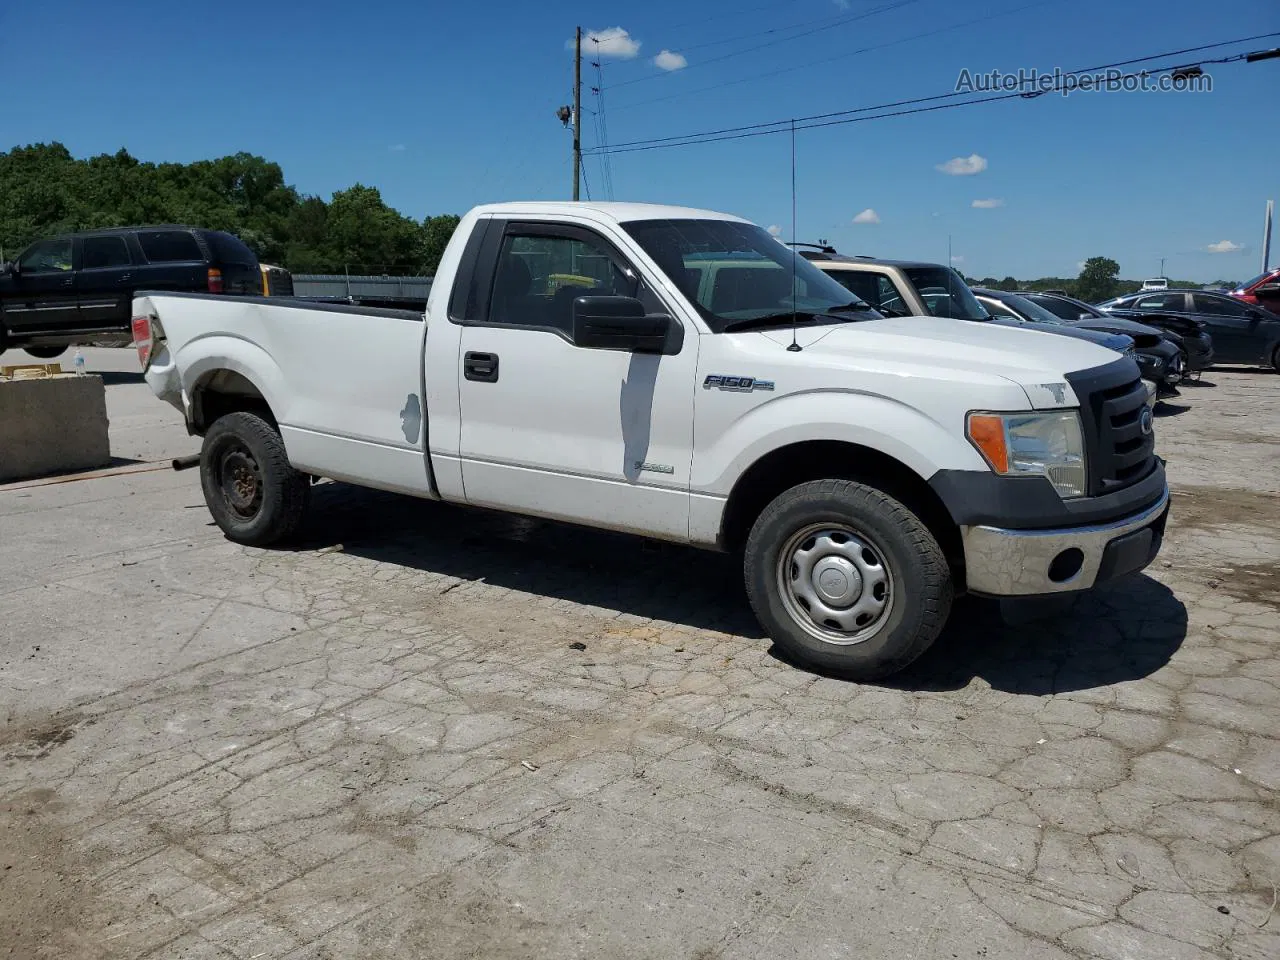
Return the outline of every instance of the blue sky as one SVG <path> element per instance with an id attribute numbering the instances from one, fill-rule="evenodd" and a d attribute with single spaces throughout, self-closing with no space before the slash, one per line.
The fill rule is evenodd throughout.
<path id="1" fill-rule="evenodd" d="M 80 157 L 125 147 L 141 159 L 188 161 L 245 150 L 276 160 L 299 190 L 324 196 L 358 181 L 379 187 L 388 202 L 415 218 L 501 199 L 564 199 L 570 190 L 569 139 L 553 114 L 570 96 L 572 64 L 565 45 L 576 23 L 603 36 L 604 120 L 613 143 L 776 120 L 948 92 L 962 70 L 1073 69 L 1280 29 L 1280 5 L 1273 0 L 1065 0 L 999 0 L 982 6 L 935 0 L 651 0 L 623 3 L 492 0 L 484 4 L 367 0 L 360 4 L 282 0 L 195 5 L 145 0 L 114 4 L 70 1 L 0 8 L 0 146 L 59 139 Z M 802 132 L 797 136 L 799 236 L 825 237 L 846 252 L 944 260 L 949 236 L 958 267 L 975 276 L 1074 275 L 1085 256 L 1117 258 L 1126 277 L 1154 276 L 1164 255 L 1168 275 L 1205 281 L 1257 273 L 1264 202 L 1280 195 L 1280 61 L 1210 67 L 1212 94 L 1098 93 L 1041 97 Z M 790 156 L 787 136 L 616 155 L 610 160 L 614 198 L 687 204 L 731 211 L 791 234 Z M 587 159 L 587 182 L 597 199 L 608 192 L 599 158 Z M 937 167 L 976 154 L 979 173 L 952 176 Z M 584 105 L 598 112 L 596 67 L 586 66 Z M 584 147 L 597 143 L 596 115 L 584 114 Z M 879 223 L 852 222 L 870 209 Z M 1280 36 L 1249 48 L 1280 46 Z"/>

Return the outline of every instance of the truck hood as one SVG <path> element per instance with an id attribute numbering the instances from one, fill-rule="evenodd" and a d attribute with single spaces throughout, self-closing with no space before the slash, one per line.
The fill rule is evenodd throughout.
<path id="1" fill-rule="evenodd" d="M 853 322 L 847 324 L 801 327 L 795 336 L 807 364 L 935 379 L 972 381 L 1000 379 L 1021 386 L 1034 407 L 1052 408 L 1075 402 L 1065 382 L 1065 374 L 1106 365 L 1119 359 L 1114 351 L 1086 340 L 1066 337 L 1036 329 L 1006 327 L 987 322 L 931 317 L 905 317 Z M 774 329 L 761 334 L 784 348 L 792 341 L 790 329 Z"/>

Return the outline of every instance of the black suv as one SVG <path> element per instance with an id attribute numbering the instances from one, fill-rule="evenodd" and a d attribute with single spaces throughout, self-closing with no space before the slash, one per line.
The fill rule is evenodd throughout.
<path id="1" fill-rule="evenodd" d="M 56 357 L 70 345 L 84 342 L 128 344 L 131 340 L 131 303 L 138 290 L 195 291 L 244 295 L 261 295 L 262 279 L 257 256 L 237 238 L 224 232 L 174 225 L 155 226 L 115 228 L 41 240 L 26 248 L 13 262 L 0 265 L 0 350 L 17 346 L 40 358 Z"/>

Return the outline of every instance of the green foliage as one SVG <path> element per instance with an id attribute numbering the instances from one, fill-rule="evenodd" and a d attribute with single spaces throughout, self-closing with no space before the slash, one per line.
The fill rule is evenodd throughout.
<path id="1" fill-rule="evenodd" d="M 1110 258 L 1102 257 L 1091 257 L 1085 261 L 1076 283 L 1076 295 L 1081 299 L 1091 302 L 1097 302 L 1116 295 L 1119 283 L 1119 264 Z"/>
<path id="2" fill-rule="evenodd" d="M 77 161 L 60 142 L 19 147 L 0 155 L 0 246 L 10 258 L 34 240 L 51 235 L 95 228 L 153 223 L 178 223 L 228 231 L 240 237 L 265 262 L 280 264 L 299 273 L 385 273 L 406 275 L 433 272 L 460 218 L 452 215 L 428 217 L 420 224 L 386 205 L 377 189 L 359 184 L 334 194 L 330 201 L 303 195 L 286 183 L 280 165 L 246 153 L 187 164 L 139 162 L 125 150 Z"/>

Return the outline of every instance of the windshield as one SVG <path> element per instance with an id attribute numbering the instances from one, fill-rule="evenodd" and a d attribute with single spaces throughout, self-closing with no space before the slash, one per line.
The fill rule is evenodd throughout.
<path id="1" fill-rule="evenodd" d="M 908 267 L 903 271 L 916 290 L 931 315 L 966 320 L 987 320 L 988 313 L 977 300 L 961 276 L 953 270 L 942 266 Z"/>
<path id="2" fill-rule="evenodd" d="M 1039 304 L 1025 297 L 1010 294 L 997 298 L 1020 314 L 1029 321 L 1057 325 L 1063 325 L 1065 320 Z"/>
<path id="3" fill-rule="evenodd" d="M 1256 276 L 1235 288 L 1235 292 L 1243 292 L 1257 284 L 1271 277 L 1275 271 L 1270 271 Z"/>
<path id="4" fill-rule="evenodd" d="M 879 318 L 865 303 L 756 225 L 732 220 L 636 220 L 622 225 L 697 309 L 714 333 L 744 328 L 753 321 L 766 326 L 773 317 L 778 324 L 789 323 L 793 311 L 808 322 L 815 320 L 838 322 Z"/>
<path id="5" fill-rule="evenodd" d="M 1026 298 L 1043 307 L 1064 320 L 1072 321 L 1084 318 L 1097 318 L 1106 316 L 1102 312 L 1084 302 L 1050 295 L 1036 295 Z"/>

